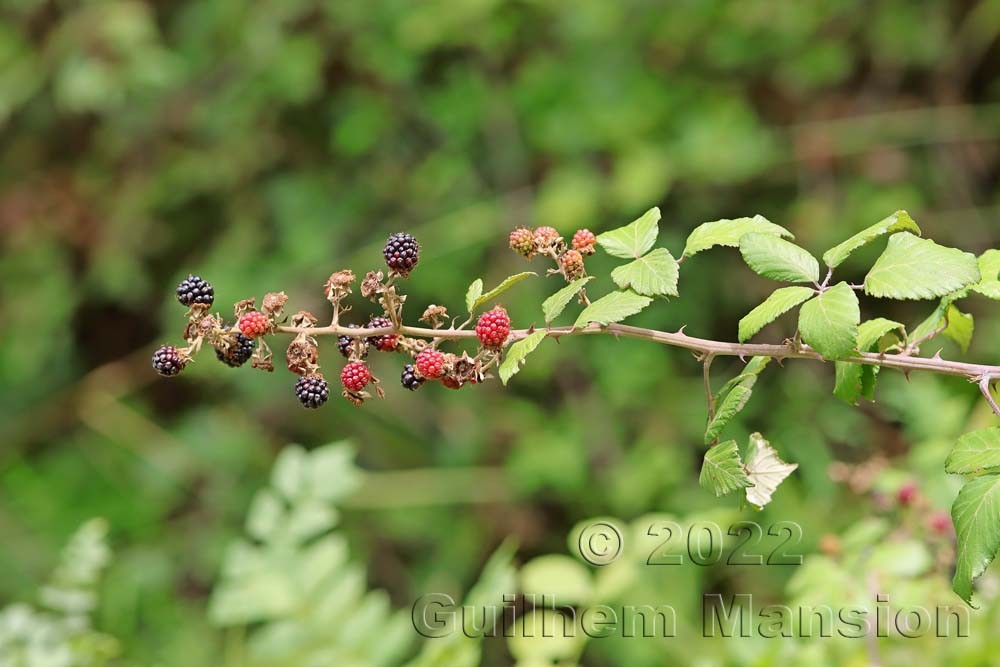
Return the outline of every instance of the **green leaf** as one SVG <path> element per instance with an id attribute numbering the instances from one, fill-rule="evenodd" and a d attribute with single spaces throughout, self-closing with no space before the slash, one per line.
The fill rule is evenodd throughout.
<path id="1" fill-rule="evenodd" d="M 953 589 L 964 600 L 972 606 L 973 582 L 985 572 L 1000 547 L 1000 475 L 986 475 L 968 480 L 960 491 L 952 507 L 952 516 L 957 538 L 956 569 L 953 581 Z"/>
<path id="2" fill-rule="evenodd" d="M 475 309 L 478 299 L 482 296 L 484 285 L 482 278 L 477 278 L 468 288 L 465 300 L 468 312 L 472 313 Z"/>
<path id="3" fill-rule="evenodd" d="M 905 332 L 905 327 L 901 323 L 884 318 L 877 318 L 863 322 L 859 325 L 858 332 L 858 349 L 862 351 L 885 351 L 880 350 L 875 347 L 885 336 L 894 331 L 900 332 L 900 339 Z"/>
<path id="4" fill-rule="evenodd" d="M 688 237 L 684 251 L 683 256 L 688 257 L 716 246 L 738 247 L 743 236 L 750 233 L 761 233 L 790 238 L 795 238 L 788 230 L 776 224 L 772 223 L 762 216 L 757 215 L 751 218 L 747 217 L 732 219 L 726 219 L 704 223 L 695 228 Z"/>
<path id="5" fill-rule="evenodd" d="M 863 391 L 863 376 L 864 366 L 860 364 L 837 361 L 835 365 L 835 382 L 834 395 L 850 405 L 856 405 Z"/>
<path id="6" fill-rule="evenodd" d="M 922 239 L 907 232 L 892 235 L 886 249 L 869 272 L 864 282 L 865 292 L 871 296 L 898 299 L 928 299 L 945 296 L 981 280 L 977 259 L 973 254 L 942 246 L 926 239 Z"/>
<path id="7" fill-rule="evenodd" d="M 757 356 L 752 358 L 738 375 L 726 382 L 715 395 L 716 402 L 721 402 L 722 398 L 738 384 L 747 384 L 748 379 L 751 389 L 756 380 L 757 376 L 761 374 L 772 361 L 772 357 Z"/>
<path id="8" fill-rule="evenodd" d="M 857 349 L 860 318 L 860 310 L 857 295 L 847 283 L 842 282 L 829 289 L 812 300 L 803 305 L 800 311 L 799 330 L 804 341 L 827 359 L 836 359 L 851 356 Z"/>
<path id="9" fill-rule="evenodd" d="M 752 390 L 756 383 L 761 372 L 767 367 L 771 360 L 769 357 L 753 357 L 741 373 L 725 384 L 715 396 L 716 410 L 715 416 L 710 420 L 705 433 L 704 440 L 705 444 L 709 444 L 715 440 L 736 414 L 743 410 L 752 395 Z"/>
<path id="10" fill-rule="evenodd" d="M 974 317 L 970 314 L 965 313 L 961 311 L 953 304 L 949 304 L 947 308 L 946 315 L 947 325 L 942 334 L 957 343 L 961 349 L 963 353 L 967 352 L 971 344 L 975 326 Z"/>
<path id="11" fill-rule="evenodd" d="M 618 322 L 641 311 L 652 302 L 651 298 L 639 295 L 632 291 L 617 291 L 608 294 L 595 301 L 584 309 L 575 322 L 574 328 L 582 328 L 592 322 L 607 324 Z"/>
<path id="12" fill-rule="evenodd" d="M 530 277 L 538 275 L 533 272 L 523 272 L 508 277 L 495 287 L 488 292 L 475 299 L 473 306 L 470 310 L 470 314 L 484 304 L 495 298 L 514 285 Z"/>
<path id="13" fill-rule="evenodd" d="M 741 343 L 747 341 L 762 329 L 782 315 L 812 297 L 816 293 L 813 288 L 798 286 L 791 286 L 777 289 L 762 303 L 740 320 L 739 325 L 739 339 Z"/>
<path id="14" fill-rule="evenodd" d="M 963 435 L 954 446 L 945 463 L 945 469 L 948 473 L 969 475 L 987 472 L 993 472 L 1000 467 L 1000 427 L 990 427 Z"/>
<path id="15" fill-rule="evenodd" d="M 836 379 L 834 394 L 849 404 L 857 405 L 860 396 L 873 400 L 875 385 L 880 368 L 876 366 L 837 361 L 836 365 Z M 897 331 L 905 335 L 905 327 L 900 323 L 883 318 L 878 318 L 861 323 L 858 330 L 858 350 L 863 351 L 885 351 L 880 343 L 890 332 Z"/>
<path id="16" fill-rule="evenodd" d="M 1000 250 L 996 249 L 991 249 L 983 253 L 978 260 L 978 264 L 981 275 L 981 281 L 971 288 L 972 290 L 989 298 L 996 300 L 1000 300 Z"/>
<path id="17" fill-rule="evenodd" d="M 659 248 L 627 264 L 615 268 L 610 275 L 612 279 L 621 290 L 630 288 L 638 294 L 649 296 L 659 296 L 663 295 L 678 296 L 677 288 L 679 269 L 677 262 L 667 249 Z"/>
<path id="18" fill-rule="evenodd" d="M 526 357 L 536 349 L 546 335 L 546 331 L 539 330 L 512 344 L 498 370 L 499 376 L 503 384 L 506 385 L 511 377 L 518 373 Z"/>
<path id="19" fill-rule="evenodd" d="M 751 269 L 760 275 L 775 280 L 791 282 L 817 282 L 819 278 L 819 265 L 817 260 L 804 249 L 779 237 L 767 234 L 754 233 L 745 235 L 740 240 L 739 247 L 745 261 Z"/>
<path id="20" fill-rule="evenodd" d="M 728 494 L 734 491 L 751 485 L 744 469 L 736 440 L 730 440 L 712 447 L 706 452 L 699 480 L 701 486 L 713 492 L 720 497 Z"/>
<path id="21" fill-rule="evenodd" d="M 550 323 L 561 314 L 570 301 L 595 277 L 587 276 L 570 283 L 549 297 L 543 302 L 542 307 L 546 323 Z"/>
<path id="22" fill-rule="evenodd" d="M 597 235 L 597 242 L 612 256 L 629 259 L 637 259 L 650 250 L 655 243 L 658 232 L 658 225 L 661 215 L 659 208 L 655 207 L 648 210 L 642 217 L 623 227 Z"/>
<path id="23" fill-rule="evenodd" d="M 922 232 L 906 211 L 899 210 L 890 216 L 858 233 L 825 253 L 822 258 L 828 267 L 833 268 L 838 266 L 844 261 L 856 250 L 883 236 L 902 231 L 910 231 L 919 236 Z"/>

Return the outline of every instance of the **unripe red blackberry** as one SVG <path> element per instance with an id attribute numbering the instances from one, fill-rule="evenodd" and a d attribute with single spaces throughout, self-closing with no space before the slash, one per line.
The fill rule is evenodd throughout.
<path id="1" fill-rule="evenodd" d="M 407 364 L 403 369 L 401 375 L 401 385 L 405 388 L 411 391 L 414 391 L 420 387 L 424 382 L 424 378 L 417 375 L 413 365 Z"/>
<path id="2" fill-rule="evenodd" d="M 573 249 L 579 251 L 582 255 L 587 255 L 591 254 L 595 251 L 596 237 L 589 229 L 580 229 L 573 236 L 571 244 Z"/>
<path id="3" fill-rule="evenodd" d="M 914 504 L 918 496 L 919 492 L 917 485 L 912 482 L 908 482 L 899 489 L 897 493 L 897 499 L 900 504 L 906 506 Z"/>
<path id="4" fill-rule="evenodd" d="M 356 338 L 341 334 L 338 338 L 338 349 L 343 356 L 349 359 L 352 353 L 355 349 L 359 350 L 359 358 L 363 359 L 367 357 L 369 350 L 369 344 L 367 339 L 363 338 Z M 355 329 L 360 328 L 355 324 L 349 324 L 347 328 Z"/>
<path id="5" fill-rule="evenodd" d="M 398 274 L 405 276 L 417 265 L 419 258 L 419 244 L 413 236 L 407 233 L 400 232 L 390 236 L 384 248 L 383 253 L 388 267 Z"/>
<path id="6" fill-rule="evenodd" d="M 304 407 L 312 409 L 317 408 L 324 404 L 329 399 L 329 387 L 327 382 L 319 375 L 310 375 L 299 378 L 295 386 L 295 392 L 298 399 Z"/>
<path id="7" fill-rule="evenodd" d="M 938 535 L 949 535 L 953 530 L 953 525 L 951 516 L 947 512 L 941 511 L 934 511 L 928 519 L 928 526 L 931 531 Z"/>
<path id="8" fill-rule="evenodd" d="M 199 277 L 189 273 L 189 276 L 180 283 L 176 289 L 177 300 L 184 306 L 190 307 L 196 304 L 201 304 L 207 306 L 211 306 L 214 300 L 214 290 L 211 284 Z"/>
<path id="9" fill-rule="evenodd" d="M 152 365 L 159 374 L 166 377 L 170 377 L 178 375 L 186 365 L 186 361 L 176 347 L 169 345 L 163 345 L 156 350 L 152 357 Z"/>
<path id="10" fill-rule="evenodd" d="M 478 339 L 484 347 L 496 349 L 501 347 L 510 335 L 511 323 L 508 313 L 503 307 L 499 306 L 482 314 L 478 319 L 475 330 Z"/>
<path id="11" fill-rule="evenodd" d="M 241 333 L 236 333 L 227 350 L 216 348 L 215 351 L 218 360 L 230 367 L 240 367 L 251 358 L 255 348 L 255 340 L 246 337 Z"/>
<path id="12" fill-rule="evenodd" d="M 386 334 L 379 336 L 372 336 L 367 338 L 367 342 L 380 351 L 389 352 L 396 350 L 399 338 L 398 334 Z M 385 317 L 377 316 L 371 318 L 367 326 L 369 328 L 384 328 L 393 326 L 391 320 Z"/>
<path id="13" fill-rule="evenodd" d="M 576 280 L 584 276 L 585 270 L 583 257 L 580 251 L 571 249 L 565 252 L 560 259 L 560 266 L 564 273 L 567 280 Z"/>
<path id="14" fill-rule="evenodd" d="M 537 249 L 554 246 L 559 243 L 562 239 L 557 230 L 550 226 L 538 226 L 533 233 L 533 238 L 534 244 Z"/>
<path id="15" fill-rule="evenodd" d="M 445 356 L 439 351 L 433 348 L 426 348 L 417 355 L 415 362 L 416 369 L 422 377 L 429 379 L 436 379 L 444 375 L 445 369 Z"/>
<path id="16" fill-rule="evenodd" d="M 509 239 L 510 248 L 514 250 L 527 259 L 532 259 L 536 251 L 534 236 L 533 232 L 524 226 L 515 228 L 510 234 Z"/>
<path id="17" fill-rule="evenodd" d="M 243 335 L 249 338 L 255 338 L 264 335 L 269 330 L 269 322 L 266 316 L 260 312 L 255 310 L 246 313 L 239 318 L 238 327 Z"/>
<path id="18" fill-rule="evenodd" d="M 368 384 L 372 378 L 370 370 L 364 362 L 357 361 L 346 364 L 341 373 L 341 381 L 344 387 L 349 391 L 356 393 L 362 391 Z"/>

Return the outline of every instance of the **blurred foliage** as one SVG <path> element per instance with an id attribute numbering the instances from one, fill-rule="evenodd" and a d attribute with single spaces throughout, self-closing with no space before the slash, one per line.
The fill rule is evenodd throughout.
<path id="1" fill-rule="evenodd" d="M 399 360 L 375 360 L 392 396 L 358 411 L 340 400 L 313 414 L 298 409 L 289 375 L 234 371 L 205 358 L 177 382 L 155 382 L 147 358 L 155 344 L 181 336 L 173 286 L 191 270 L 214 282 L 219 305 L 282 288 L 299 307 L 323 313 L 322 283 L 333 269 L 373 269 L 386 234 L 406 228 L 424 245 L 421 267 L 408 282 L 412 315 L 433 301 L 457 310 L 473 277 L 492 285 L 523 267 L 505 247 L 507 231 L 517 224 L 610 230 L 657 203 L 664 214 L 662 241 L 677 255 L 688 232 L 703 221 L 760 213 L 792 230 L 801 246 L 822 251 L 897 209 L 906 209 L 936 241 L 978 253 L 997 243 L 999 2 L 707 0 L 703 2 L 484 0 L 349 2 L 337 0 L 206 0 L 199 2 L 0 0 L 0 350 L 0 600 L 30 600 L 67 535 L 90 516 L 107 516 L 117 557 L 107 574 L 94 624 L 122 641 L 127 664 L 218 665 L 231 639 L 208 624 L 208 600 L 252 499 L 286 441 L 315 446 L 350 436 L 369 475 L 357 499 L 345 499 L 340 529 L 373 588 L 385 589 L 398 609 L 425 592 L 468 591 L 496 546 L 512 536 L 520 559 L 561 552 L 573 524 L 609 514 L 630 522 L 652 511 L 687 517 L 721 505 L 697 485 L 704 417 L 700 370 L 685 353 L 631 341 L 583 339 L 542 346 L 505 391 L 494 384 L 461 393 L 396 389 Z M 832 401 L 833 369 L 790 364 L 781 373 L 763 377 L 739 426 L 764 432 L 785 459 L 801 465 L 758 521 L 800 521 L 806 550 L 877 511 L 905 480 L 917 481 L 930 508 L 948 508 L 959 484 L 940 469 L 955 436 L 991 420 L 971 387 L 959 380 L 886 374 L 876 404 L 853 408 Z M 636 323 L 732 341 L 739 320 L 771 287 L 722 251 L 685 262 L 680 297 L 648 310 Z M 793 568 L 755 568 L 752 574 L 709 568 L 696 577 L 650 574 L 658 600 L 698 617 L 702 593 L 740 591 L 782 601 Z M 673 643 L 594 641 L 583 659 L 593 665 L 692 663 Z M 719 639 L 703 664 L 781 664 L 788 659 L 776 646 Z M 539 323 L 551 283 L 536 279 L 517 286 L 505 302 L 517 324 Z M 982 300 L 969 299 L 977 323 L 969 359 L 994 362 L 1000 324 Z M 881 471 L 878 486 L 852 485 L 830 474 L 832 464 L 873 464 Z M 886 642 L 885 664 L 930 660 L 925 643 Z M 913 326 L 931 314 L 926 305 L 902 303 L 885 315 Z M 987 664 L 978 642 L 955 642 L 955 664 Z M 505 643 L 486 641 L 484 665 L 508 664 Z M 840 269 L 847 279 L 875 255 L 860 251 Z M 735 376 L 740 362 L 719 360 L 716 377 Z M 760 334 L 779 340 L 790 332 L 780 323 Z M 827 646 L 804 647 L 820 665 Z"/>

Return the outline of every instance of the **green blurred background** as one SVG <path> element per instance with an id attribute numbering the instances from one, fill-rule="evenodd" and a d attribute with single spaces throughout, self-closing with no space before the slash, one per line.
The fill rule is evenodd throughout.
<path id="1" fill-rule="evenodd" d="M 399 609 L 427 591 L 467 591 L 491 552 L 508 536 L 518 543 L 518 561 L 566 550 L 566 537 L 575 523 L 600 514 L 631 521 L 653 511 L 685 516 L 724 507 L 736 518 L 801 521 L 805 554 L 817 552 L 822 535 L 847 530 L 861 518 L 879 514 L 895 528 L 922 521 L 887 502 L 900 484 L 916 480 L 928 511 L 948 508 L 958 487 L 941 469 L 951 438 L 990 419 L 973 388 L 959 380 L 886 374 L 877 405 L 845 406 L 831 397 L 832 369 L 805 363 L 767 372 L 733 436 L 761 429 L 799 469 L 763 516 L 740 511 L 697 487 L 704 419 L 700 366 L 685 353 L 640 342 L 590 338 L 543 346 L 506 391 L 495 384 L 454 393 L 431 385 L 412 395 L 396 384 L 402 358 L 374 355 L 390 398 L 357 409 L 337 399 L 315 413 L 297 407 L 291 374 L 228 369 L 206 354 L 177 381 L 159 381 L 147 358 L 160 342 L 180 342 L 183 317 L 172 288 L 191 271 L 213 282 L 218 307 L 275 289 L 291 295 L 290 313 L 303 307 L 326 317 L 321 285 L 334 269 L 377 269 L 385 236 L 406 229 L 422 243 L 421 264 L 406 284 L 411 321 L 431 302 L 460 313 L 465 287 L 478 276 L 489 285 L 527 267 L 505 244 L 515 224 L 610 230 L 657 204 L 664 211 L 660 243 L 678 254 L 689 231 L 703 221 L 760 213 L 793 231 L 801 245 L 819 252 L 897 209 L 907 209 L 933 239 L 978 253 L 997 244 L 1000 107 L 1000 1 L 718 1 L 282 0 L 120 1 L 0 0 L 0 602 L 32 599 L 69 534 L 89 516 L 108 518 L 115 558 L 102 587 L 97 626 L 122 640 L 126 665 L 220 665 L 227 643 L 205 612 L 226 545 L 242 532 L 243 516 L 283 445 L 353 440 L 372 481 L 343 510 L 342 527 L 373 588 L 384 588 Z M 738 319 L 770 292 L 730 251 L 719 250 L 683 264 L 680 299 L 660 303 L 635 323 L 732 341 Z M 646 596 L 687 609 L 705 592 L 752 592 L 770 601 L 787 600 L 790 568 L 704 568 L 679 574 L 647 573 Z M 584 665 L 783 664 L 773 644 L 704 641 L 704 651 L 678 653 L 678 642 L 593 642 Z M 948 648 L 886 640 L 884 664 L 910 664 L 944 650 L 952 664 L 989 665 L 998 647 L 982 633 Z M 517 325 L 541 321 L 540 303 L 557 285 L 541 278 L 518 285 L 505 300 Z M 1000 324 L 984 301 L 968 301 L 978 332 L 968 359 L 995 363 Z M 934 305 L 862 302 L 863 311 L 917 324 Z M 837 461 L 883 470 L 868 484 L 841 484 L 830 468 Z M 484 664 L 510 664 L 503 642 L 486 642 Z M 845 278 L 859 280 L 874 247 L 845 266 Z M 867 664 L 866 646 L 844 647 L 843 664 Z M 948 559 L 919 576 L 947 586 Z M 341 360 L 328 340 L 323 350 L 329 375 Z M 781 341 L 793 324 L 771 326 L 761 337 Z M 348 319 L 365 322 L 371 305 L 358 302 Z M 735 372 L 738 361 L 715 362 L 719 378 Z"/>

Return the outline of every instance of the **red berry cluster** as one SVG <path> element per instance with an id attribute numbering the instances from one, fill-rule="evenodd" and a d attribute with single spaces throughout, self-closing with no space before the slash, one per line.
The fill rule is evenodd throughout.
<path id="1" fill-rule="evenodd" d="M 499 306 L 479 316 L 475 329 L 477 337 L 483 347 L 494 349 L 501 348 L 511 333 L 511 319 L 503 307 Z"/>
<path id="2" fill-rule="evenodd" d="M 360 393 L 372 380 L 372 375 L 368 367 L 364 362 L 357 361 L 348 363 L 342 370 L 341 375 L 341 381 L 345 389 L 354 393 Z"/>
<path id="3" fill-rule="evenodd" d="M 267 317 L 261 312 L 255 310 L 246 313 L 239 318 L 238 327 L 244 336 L 251 339 L 262 336 L 268 332 L 270 325 Z"/>
<path id="4" fill-rule="evenodd" d="M 550 226 L 539 226 L 532 231 L 525 227 L 518 227 L 511 232 L 509 239 L 509 246 L 525 258 L 530 260 L 539 254 L 548 256 L 555 260 L 559 269 L 553 272 L 562 274 L 567 281 L 571 282 L 585 276 L 586 272 L 584 261 L 585 256 L 593 254 L 596 248 L 597 238 L 589 229 L 579 229 L 574 233 L 569 248 L 557 230 Z"/>

